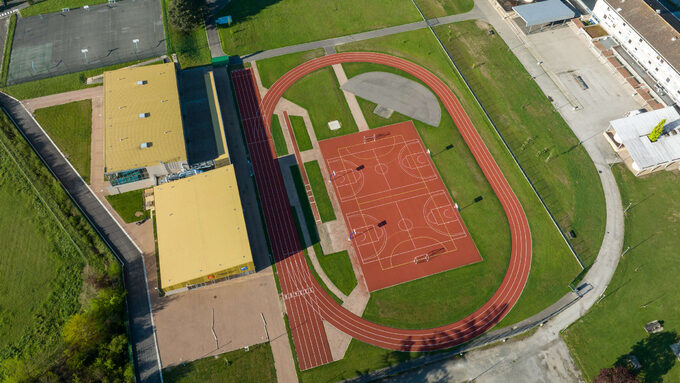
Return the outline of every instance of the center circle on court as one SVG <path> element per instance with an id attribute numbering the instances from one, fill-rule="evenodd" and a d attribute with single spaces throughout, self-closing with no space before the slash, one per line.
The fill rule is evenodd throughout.
<path id="1" fill-rule="evenodd" d="M 398 222 L 398 226 L 400 230 L 405 231 L 410 231 L 413 227 L 413 221 L 409 219 L 405 218 L 403 218 Z"/>
<path id="2" fill-rule="evenodd" d="M 383 175 L 387 174 L 389 167 L 385 164 L 383 163 L 379 163 L 374 166 L 375 173 Z"/>

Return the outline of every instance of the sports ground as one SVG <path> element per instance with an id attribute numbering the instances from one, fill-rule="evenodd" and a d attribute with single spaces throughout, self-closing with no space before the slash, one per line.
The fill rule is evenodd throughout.
<path id="1" fill-rule="evenodd" d="M 369 291 L 373 291 L 479 261 L 481 258 L 450 196 L 415 129 L 411 121 L 321 141 L 320 145 L 328 170 L 332 175 L 330 181 L 339 200 L 352 243 L 358 256 Z"/>
<path id="2" fill-rule="evenodd" d="M 304 370 L 332 361 L 322 319 L 356 339 L 382 348 L 404 351 L 424 351 L 448 348 L 468 341 L 488 330 L 501 320 L 517 301 L 526 283 L 531 263 L 531 236 L 526 216 L 520 203 L 457 99 L 446 85 L 432 73 L 409 61 L 384 54 L 351 52 L 325 56 L 305 63 L 288 72 L 275 83 L 261 101 L 250 69 L 232 72 L 240 114 L 243 123 L 267 228 L 273 251 L 300 369 Z M 457 322 L 436 328 L 411 330 L 392 328 L 367 321 L 341 307 L 327 295 L 310 273 L 288 204 L 285 188 L 273 148 L 269 126 L 275 106 L 287 88 L 304 76 L 323 67 L 347 62 L 368 62 L 392 66 L 413 75 L 430 87 L 440 99 L 457 126 L 501 204 L 509 221 L 512 246 L 510 262 L 505 277 L 497 290 L 489 300 L 475 311 Z M 422 210 L 418 214 L 408 218 L 414 220 L 426 220 Z M 411 255 L 411 267 L 418 266 Z"/>

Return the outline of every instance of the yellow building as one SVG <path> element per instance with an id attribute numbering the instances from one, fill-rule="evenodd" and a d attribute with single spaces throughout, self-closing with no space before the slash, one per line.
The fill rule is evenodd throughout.
<path id="1" fill-rule="evenodd" d="M 121 69 L 104 73 L 105 173 L 112 186 L 109 191 L 114 193 L 156 185 L 156 178 L 182 171 L 187 159 L 175 68 L 173 63 Z"/>
<path id="2" fill-rule="evenodd" d="M 204 283 L 251 273 L 255 271 L 233 165 L 229 165 L 154 187 L 154 199 L 156 219 L 161 287 L 166 291 L 193 287 Z"/>

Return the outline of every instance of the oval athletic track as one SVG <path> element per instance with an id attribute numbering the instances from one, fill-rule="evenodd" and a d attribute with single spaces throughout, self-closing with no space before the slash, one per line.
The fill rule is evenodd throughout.
<path id="1" fill-rule="evenodd" d="M 438 77 L 422 67 L 407 60 L 384 54 L 365 52 L 349 52 L 330 55 L 308 61 L 287 72 L 270 88 L 261 102 L 250 69 L 232 72 L 241 118 L 243 122 L 266 224 L 275 258 L 283 296 L 290 321 L 290 326 L 301 371 L 332 361 L 321 318 L 356 339 L 382 348 L 403 351 L 425 351 L 449 348 L 466 342 L 480 335 L 498 323 L 510 310 L 519 298 L 528 278 L 531 262 L 531 236 L 527 219 L 519 201 L 454 94 Z M 404 71 L 420 79 L 435 92 L 452 118 L 499 200 L 508 219 L 511 235 L 511 257 L 504 279 L 489 301 L 463 319 L 437 328 L 412 330 L 392 328 L 367 321 L 340 306 L 325 292 L 312 275 L 306 262 L 292 216 L 281 174 L 274 150 L 269 127 L 275 107 L 285 91 L 300 78 L 314 71 L 331 65 L 352 62 L 363 62 L 387 65 Z"/>

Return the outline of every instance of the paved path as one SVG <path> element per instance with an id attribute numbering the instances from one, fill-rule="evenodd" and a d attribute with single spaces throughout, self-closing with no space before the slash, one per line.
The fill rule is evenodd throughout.
<path id="1" fill-rule="evenodd" d="M 103 206 L 83 180 L 20 102 L 4 93 L 0 93 L 0 103 L 19 129 L 78 206 L 123 264 L 124 280 L 127 292 L 126 296 L 131 334 L 130 333 L 136 377 L 139 382 L 161 382 L 159 360 L 149 302 L 143 258 L 139 249 Z"/>
<path id="2" fill-rule="evenodd" d="M 79 90 L 55 94 L 31 99 L 26 99 L 21 101 L 25 108 L 31 113 L 38 109 L 79 101 L 90 99 L 101 98 L 103 97 L 103 86 L 97 86 L 95 87 L 87 88 Z"/>

